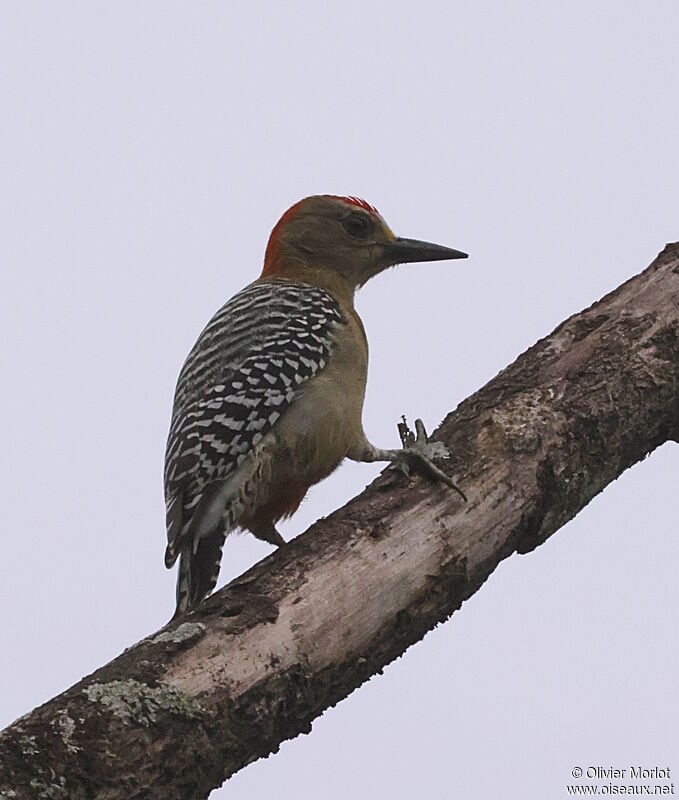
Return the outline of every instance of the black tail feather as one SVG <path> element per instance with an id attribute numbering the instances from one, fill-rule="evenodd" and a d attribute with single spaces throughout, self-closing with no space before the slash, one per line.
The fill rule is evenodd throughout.
<path id="1" fill-rule="evenodd" d="M 214 588 L 218 578 L 223 547 L 226 536 L 223 530 L 218 530 L 206 536 L 200 538 L 194 553 L 192 546 L 185 546 L 181 550 L 177 580 L 176 599 L 177 605 L 173 619 L 197 606 Z"/>

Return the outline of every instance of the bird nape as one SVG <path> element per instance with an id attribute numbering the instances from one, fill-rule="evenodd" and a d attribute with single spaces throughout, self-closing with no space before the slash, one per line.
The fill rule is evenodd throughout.
<path id="1" fill-rule="evenodd" d="M 171 568 L 179 557 L 175 616 L 193 608 L 213 590 L 218 576 L 225 537 L 237 527 L 251 532 L 255 537 L 277 546 L 284 544 L 275 524 L 295 512 L 309 488 L 330 474 L 346 458 L 362 462 L 388 461 L 404 467 L 418 466 L 434 478 L 456 487 L 431 461 L 443 452 L 427 442 L 423 427 L 416 438 L 404 439 L 404 449 L 379 449 L 368 441 L 361 424 L 369 356 L 364 327 L 354 307 L 354 291 L 380 272 L 399 263 L 466 258 L 466 253 L 424 241 L 396 237 L 374 207 L 359 198 L 322 195 L 304 198 L 284 213 L 269 237 L 261 276 L 233 297 L 213 316 L 190 352 L 178 377 L 165 460 L 165 490 L 168 542 L 164 563 Z"/>

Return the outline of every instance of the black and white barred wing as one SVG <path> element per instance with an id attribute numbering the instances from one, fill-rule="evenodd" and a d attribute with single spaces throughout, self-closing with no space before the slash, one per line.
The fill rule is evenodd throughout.
<path id="1" fill-rule="evenodd" d="M 330 293 L 315 287 L 278 280 L 251 284 L 225 304 L 215 315 L 202 333 L 188 357 L 179 376 L 165 460 L 165 489 L 168 543 L 166 565 L 173 565 L 181 547 L 192 538 L 215 490 L 236 471 L 257 444 L 273 427 L 308 379 L 324 367 L 333 352 L 336 328 L 345 321 L 339 306 Z"/>

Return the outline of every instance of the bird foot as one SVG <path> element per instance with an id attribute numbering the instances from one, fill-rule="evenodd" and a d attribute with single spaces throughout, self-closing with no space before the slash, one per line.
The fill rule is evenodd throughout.
<path id="1" fill-rule="evenodd" d="M 253 533 L 253 535 L 257 538 L 276 547 L 280 547 L 286 544 L 285 540 L 278 531 L 273 524 L 264 525 L 254 526 L 248 529 Z"/>
<path id="2" fill-rule="evenodd" d="M 443 443 L 429 441 L 425 427 L 421 419 L 415 420 L 415 433 L 411 432 L 404 415 L 397 427 L 403 448 L 400 452 L 402 455 L 395 464 L 409 477 L 412 468 L 419 471 L 435 481 L 441 482 L 448 486 L 458 493 L 466 503 L 467 498 L 463 491 L 441 470 L 434 463 L 434 459 L 449 458 L 450 454 Z"/>

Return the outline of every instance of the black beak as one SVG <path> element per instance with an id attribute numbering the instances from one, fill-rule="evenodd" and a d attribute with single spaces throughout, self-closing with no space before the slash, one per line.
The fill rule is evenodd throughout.
<path id="1" fill-rule="evenodd" d="M 384 256 L 390 264 L 458 259 L 469 257 L 466 253 L 447 247 L 427 242 L 405 238 L 398 238 L 384 247 Z"/>

